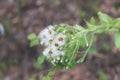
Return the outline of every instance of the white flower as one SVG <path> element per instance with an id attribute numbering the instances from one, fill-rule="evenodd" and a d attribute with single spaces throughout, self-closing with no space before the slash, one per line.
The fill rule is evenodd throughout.
<path id="1" fill-rule="evenodd" d="M 63 51 L 57 50 L 59 55 L 65 55 L 65 51 Z"/>
<path id="2" fill-rule="evenodd" d="M 54 39 L 53 38 L 55 34 L 54 27 L 51 25 L 49 25 L 49 26 L 40 32 L 39 35 L 41 42 L 41 44 L 50 45 L 48 44 L 50 40 L 50 44 L 52 40 L 50 39 Z"/>
<path id="3" fill-rule="evenodd" d="M 47 29 L 45 29 L 39 33 L 39 37 L 41 41 L 41 44 L 44 44 L 46 41 L 48 36 L 47 33 Z"/>
<path id="4" fill-rule="evenodd" d="M 47 57 L 47 58 L 51 57 L 49 55 L 53 53 L 51 51 L 50 53 L 50 48 L 49 47 L 47 48 L 43 51 L 43 55 Z"/>
<path id="5" fill-rule="evenodd" d="M 51 25 L 50 24 L 47 28 L 47 31 L 48 37 L 54 36 L 55 34 L 54 27 Z"/>
<path id="6" fill-rule="evenodd" d="M 41 44 L 44 44 L 47 48 L 43 51 L 43 55 L 47 57 L 48 58 L 52 57 L 51 58 L 62 56 L 65 55 L 65 52 L 62 48 L 62 47 L 65 43 L 65 39 L 67 37 L 62 33 L 56 34 L 54 30 L 54 27 L 51 25 L 48 26 L 48 27 L 39 33 L 39 36 L 41 40 Z"/>
<path id="7" fill-rule="evenodd" d="M 48 57 L 46 58 L 53 57 L 60 55 L 54 50 L 50 47 L 46 48 L 43 52 L 44 56 Z"/>
<path id="8" fill-rule="evenodd" d="M 49 37 L 48 39 L 44 41 L 46 43 L 43 43 L 47 46 L 50 46 L 53 42 L 53 38 L 55 37 Z"/>
<path id="9" fill-rule="evenodd" d="M 46 48 L 43 52 L 43 55 L 47 57 L 48 58 L 52 57 L 52 58 L 62 55 L 66 54 L 65 53 L 64 51 L 57 50 L 50 47 Z"/>
<path id="10" fill-rule="evenodd" d="M 50 30 L 54 30 L 54 27 L 51 25 L 50 25 L 46 27 Z"/>
<path id="11" fill-rule="evenodd" d="M 65 44 L 65 40 L 66 36 L 64 34 L 60 33 L 61 34 L 56 35 L 54 40 L 52 44 L 52 45 L 56 47 L 60 47 L 64 45 Z"/>

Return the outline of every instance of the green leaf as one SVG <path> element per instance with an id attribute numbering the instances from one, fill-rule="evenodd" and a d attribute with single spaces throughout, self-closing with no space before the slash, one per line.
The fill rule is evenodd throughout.
<path id="1" fill-rule="evenodd" d="M 108 15 L 101 12 L 98 12 L 98 16 L 101 22 L 110 23 L 112 22 L 112 20 Z"/>
<path id="2" fill-rule="evenodd" d="M 119 49 L 117 50 L 120 50 L 120 32 L 117 32 L 114 37 L 115 46 Z"/>
<path id="3" fill-rule="evenodd" d="M 43 77 L 42 80 L 51 80 L 51 77 L 47 76 L 45 77 Z"/>
<path id="4" fill-rule="evenodd" d="M 0 18 L 0 21 L 3 25 L 6 30 L 10 30 L 12 26 L 11 27 L 11 22 L 8 20 L 4 18 Z"/>
<path id="5" fill-rule="evenodd" d="M 85 29 L 83 27 L 79 25 L 75 25 L 75 27 L 73 27 L 77 30 L 80 30 L 81 31 Z"/>
<path id="6" fill-rule="evenodd" d="M 112 22 L 112 24 L 114 27 L 119 27 L 120 25 L 120 18 L 118 18 L 116 19 Z"/>
<path id="7" fill-rule="evenodd" d="M 50 76 L 54 75 L 54 72 L 53 71 L 49 71 L 48 76 Z"/>
<path id="8" fill-rule="evenodd" d="M 77 62 L 73 59 L 70 61 L 69 61 L 67 66 L 70 68 L 74 68 L 76 63 Z"/>
<path id="9" fill-rule="evenodd" d="M 29 40 L 33 40 L 37 38 L 37 36 L 33 33 L 32 33 L 28 35 L 27 38 Z"/>
<path id="10" fill-rule="evenodd" d="M 45 56 L 44 55 L 40 55 L 37 60 L 37 61 L 34 65 L 34 67 L 39 69 L 41 66 L 41 65 L 44 61 L 45 60 Z"/>
<path id="11" fill-rule="evenodd" d="M 86 25 L 87 25 L 89 31 L 93 31 L 97 29 L 96 28 L 95 29 L 96 25 L 94 25 L 93 21 L 92 24 L 86 21 Z"/>
<path id="12" fill-rule="evenodd" d="M 4 62 L 0 61 L 0 67 L 6 67 L 6 64 Z"/>
<path id="13" fill-rule="evenodd" d="M 37 76 L 37 74 L 33 74 L 31 75 L 29 80 L 35 80 Z"/>
<path id="14" fill-rule="evenodd" d="M 83 63 L 85 60 L 86 56 L 81 58 L 76 62 L 80 63 L 79 62 Z"/>
<path id="15" fill-rule="evenodd" d="M 45 58 L 45 56 L 44 55 L 40 55 L 38 58 L 37 63 L 40 65 L 44 62 Z"/>
<path id="16" fill-rule="evenodd" d="M 92 17 L 90 20 L 90 24 L 94 25 L 95 23 L 95 19 Z"/>
<path id="17" fill-rule="evenodd" d="M 93 25 L 86 21 L 86 24 L 88 28 L 91 28 Z"/>
<path id="18" fill-rule="evenodd" d="M 91 47 L 88 53 L 89 55 L 93 55 L 97 53 L 97 49 L 95 45 L 94 47 Z"/>
<path id="19" fill-rule="evenodd" d="M 31 47 L 35 46 L 39 44 L 39 40 L 37 39 L 34 40 L 30 42 L 30 47 Z"/>
<path id="20" fill-rule="evenodd" d="M 107 76 L 106 75 L 103 71 L 99 71 L 99 74 L 98 72 L 100 80 L 107 80 Z"/>
<path id="21" fill-rule="evenodd" d="M 81 47 L 85 47 L 86 46 L 86 42 L 84 38 L 81 38 L 79 41 L 79 46 Z"/>

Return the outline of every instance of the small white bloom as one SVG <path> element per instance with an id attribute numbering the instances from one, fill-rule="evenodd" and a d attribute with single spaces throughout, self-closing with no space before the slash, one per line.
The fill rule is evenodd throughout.
<path id="1" fill-rule="evenodd" d="M 47 26 L 48 29 L 53 30 L 55 28 L 51 25 Z"/>
<path id="2" fill-rule="evenodd" d="M 48 48 L 47 48 L 43 51 L 43 55 L 47 57 L 48 58 L 51 56 L 49 55 L 53 53 L 52 52 L 49 46 Z"/>
<path id="3" fill-rule="evenodd" d="M 39 37 L 41 40 L 41 44 L 44 44 L 46 41 L 48 36 L 47 33 L 47 29 L 45 29 L 39 33 Z"/>
<path id="4" fill-rule="evenodd" d="M 50 38 L 53 38 L 55 34 L 54 27 L 51 25 L 49 26 L 43 30 L 39 33 L 39 36 L 41 40 L 41 44 L 47 44 L 47 45 L 49 44 L 45 42 L 48 42 Z"/>
<path id="5" fill-rule="evenodd" d="M 65 51 L 59 51 L 58 49 L 58 54 L 61 55 L 65 55 Z"/>
<path id="6" fill-rule="evenodd" d="M 47 32 L 49 36 L 51 36 L 55 35 L 54 27 L 51 25 L 50 24 L 47 28 Z"/>
<path id="7" fill-rule="evenodd" d="M 48 39 L 44 41 L 46 43 L 43 43 L 47 46 L 50 46 L 53 42 L 53 37 L 49 37 Z"/>
<path id="8" fill-rule="evenodd" d="M 51 46 L 52 48 L 57 49 L 59 50 L 59 46 L 60 47 L 58 42 L 54 41 L 53 42 Z"/>
<path id="9" fill-rule="evenodd" d="M 43 55 L 49 58 L 49 57 L 53 57 L 53 58 L 60 55 L 60 54 L 63 55 L 63 53 L 61 53 L 57 50 L 54 49 L 50 47 L 47 48 L 43 51 Z"/>
<path id="10" fill-rule="evenodd" d="M 52 45 L 56 46 L 57 47 L 63 46 L 65 44 L 65 40 L 66 36 L 64 34 L 60 33 L 61 34 L 56 35 Z"/>

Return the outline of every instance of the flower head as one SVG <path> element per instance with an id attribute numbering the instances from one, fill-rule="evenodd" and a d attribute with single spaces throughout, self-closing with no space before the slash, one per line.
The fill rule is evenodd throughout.
<path id="1" fill-rule="evenodd" d="M 39 36 L 41 40 L 41 44 L 50 45 L 47 43 L 51 43 L 53 38 L 55 34 L 55 31 L 52 29 L 54 29 L 52 25 L 49 25 L 46 29 L 42 30 L 39 34 Z"/>
<path id="2" fill-rule="evenodd" d="M 65 38 L 66 38 L 64 34 L 60 33 L 61 34 L 56 35 L 54 40 L 53 45 L 57 47 L 62 46 L 65 44 Z"/>
<path id="3" fill-rule="evenodd" d="M 64 51 L 57 50 L 50 47 L 48 47 L 43 51 L 43 55 L 47 57 L 48 58 L 52 57 L 52 58 L 62 55 L 66 54 L 65 53 Z"/>
<path id="4" fill-rule="evenodd" d="M 66 36 L 62 33 L 57 34 L 56 32 L 55 34 L 54 27 L 51 25 L 49 25 L 49 26 L 42 31 L 41 31 L 39 35 L 41 42 L 42 45 L 43 43 L 46 47 L 47 48 L 43 51 L 43 55 L 47 57 L 48 58 L 56 59 L 57 57 L 61 58 L 59 57 L 65 55 L 65 52 L 63 48 L 62 48 L 65 43 Z M 55 63 L 53 61 L 50 62 Z"/>

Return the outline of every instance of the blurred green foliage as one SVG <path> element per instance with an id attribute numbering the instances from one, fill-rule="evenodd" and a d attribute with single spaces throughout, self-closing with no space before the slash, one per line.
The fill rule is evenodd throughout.
<path id="1" fill-rule="evenodd" d="M 6 30 L 9 30 L 11 27 L 11 22 L 7 19 L 0 18 L 0 21 L 3 25 Z"/>
<path id="2" fill-rule="evenodd" d="M 37 74 L 35 74 L 35 73 L 31 75 L 29 79 L 30 80 L 36 80 Z"/>
<path id="3" fill-rule="evenodd" d="M 107 76 L 106 75 L 103 71 L 99 71 L 98 74 L 100 80 L 107 80 Z"/>

